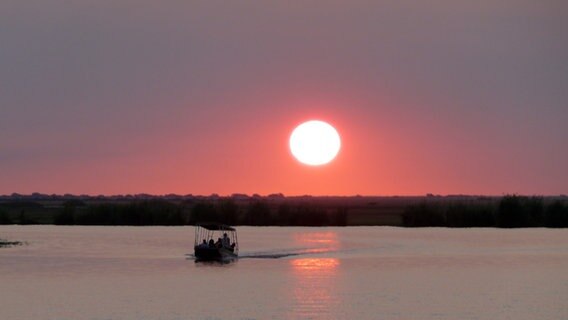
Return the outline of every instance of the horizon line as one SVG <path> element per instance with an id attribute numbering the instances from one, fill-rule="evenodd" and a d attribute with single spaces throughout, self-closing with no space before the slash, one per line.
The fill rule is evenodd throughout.
<path id="1" fill-rule="evenodd" d="M 160 194 L 142 193 L 106 194 L 87 194 L 83 193 L 79 194 L 67 193 L 60 194 L 56 193 L 51 194 L 38 192 L 28 193 L 20 193 L 14 192 L 10 194 L 0 194 L 0 198 L 19 197 L 88 197 L 92 198 L 99 197 L 186 197 L 230 198 L 234 198 L 238 197 L 247 198 L 292 198 L 307 197 L 322 198 L 326 197 L 343 198 L 378 198 L 401 197 L 413 198 L 418 197 L 493 197 L 516 196 L 551 197 L 568 197 L 566 194 L 532 194 L 510 193 L 503 193 L 498 195 L 484 194 L 467 194 L 463 193 L 447 194 L 438 194 L 432 193 L 408 195 L 398 194 L 382 195 L 362 194 L 340 195 L 334 194 L 322 195 L 308 194 L 286 195 L 282 193 L 273 193 L 263 194 L 255 193 L 251 194 L 243 193 L 221 194 L 214 193 L 208 194 L 195 194 L 189 193 L 185 194 L 169 193 Z"/>

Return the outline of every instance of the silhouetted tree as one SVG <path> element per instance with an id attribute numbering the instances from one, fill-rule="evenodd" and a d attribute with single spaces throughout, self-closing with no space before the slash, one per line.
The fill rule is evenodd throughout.
<path id="1" fill-rule="evenodd" d="M 54 224 L 59 225 L 71 225 L 75 224 L 75 204 L 72 202 L 65 202 L 60 212 L 54 216 Z"/>
<path id="2" fill-rule="evenodd" d="M 544 226 L 544 202 L 542 197 L 538 197 L 534 196 L 529 198 L 524 198 L 524 202 L 523 206 L 524 206 L 528 216 L 528 221 L 527 226 L 532 227 L 540 227 Z"/>
<path id="3" fill-rule="evenodd" d="M 324 226 L 329 225 L 329 219 L 325 210 L 317 207 L 303 205 L 298 207 L 296 212 L 297 218 L 297 225 L 308 226 Z"/>
<path id="4" fill-rule="evenodd" d="M 348 212 L 347 208 L 343 208 L 341 207 L 337 209 L 334 216 L 333 221 L 331 224 L 338 226 L 347 226 L 347 218 Z"/>
<path id="5" fill-rule="evenodd" d="M 283 203 L 278 206 L 276 216 L 274 220 L 274 224 L 283 226 L 290 225 L 297 225 L 297 216 L 292 214 L 290 205 L 285 203 Z"/>
<path id="6" fill-rule="evenodd" d="M 226 199 L 221 202 L 218 207 L 218 212 L 220 217 L 219 222 L 230 225 L 234 225 L 237 224 L 237 219 L 238 207 L 233 200 L 229 199 Z"/>
<path id="7" fill-rule="evenodd" d="M 20 212 L 19 219 L 19 224 L 22 225 L 36 224 L 37 222 L 34 220 L 30 218 L 25 214 L 25 210 L 22 209 Z"/>
<path id="8" fill-rule="evenodd" d="M 568 227 L 568 206 L 560 201 L 555 201 L 549 205 L 546 209 L 545 214 L 545 226 L 552 228 L 564 228 Z"/>
<path id="9" fill-rule="evenodd" d="M 258 201 L 251 204 L 248 209 L 247 214 L 249 225 L 256 225 L 263 226 L 271 224 L 270 217 L 270 207 L 266 203 L 261 201 Z"/>
<path id="10" fill-rule="evenodd" d="M 190 224 L 196 224 L 202 222 L 212 221 L 214 222 L 218 220 L 218 215 L 216 210 L 213 204 L 209 202 L 200 202 L 195 204 L 191 211 Z"/>
<path id="11" fill-rule="evenodd" d="M 526 202 L 526 198 L 515 195 L 510 195 L 502 198 L 499 204 L 497 216 L 497 226 L 504 228 L 513 228 L 526 227 L 530 226 L 531 217 L 529 211 L 523 202 L 527 203 Z"/>
<path id="12" fill-rule="evenodd" d="M 428 203 L 425 202 L 420 204 L 408 206 L 404 211 L 403 216 L 403 222 L 404 226 L 411 227 L 425 227 L 442 226 L 446 226 L 446 221 L 444 213 L 440 205 Z"/>
<path id="13" fill-rule="evenodd" d="M 485 204 L 461 203 L 453 203 L 448 206 L 446 210 L 446 225 L 449 227 L 491 227 L 495 226 L 495 220 L 493 207 Z"/>
<path id="14" fill-rule="evenodd" d="M 2 225 L 13 224 L 13 221 L 8 214 L 8 213 L 3 210 L 0 209 L 0 224 Z"/>

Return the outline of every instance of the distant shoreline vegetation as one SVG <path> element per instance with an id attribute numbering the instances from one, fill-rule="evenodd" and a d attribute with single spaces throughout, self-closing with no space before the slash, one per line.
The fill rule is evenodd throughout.
<path id="1" fill-rule="evenodd" d="M 212 221 L 234 225 L 269 226 L 357 226 L 448 227 L 456 228 L 473 227 L 521 228 L 532 227 L 568 228 L 568 197 L 506 195 L 501 197 L 471 196 L 439 196 L 429 195 L 422 197 L 367 197 L 363 196 L 341 197 L 315 197 L 309 196 L 287 197 L 280 194 L 265 196 L 236 194 L 228 197 L 213 195 L 209 196 L 177 195 L 155 196 L 149 195 L 103 196 L 45 195 L 39 194 L 25 195 L 14 194 L 0 197 L 0 224 L 111 225 L 149 226 L 154 225 L 168 226 L 191 225 L 205 221 Z"/>

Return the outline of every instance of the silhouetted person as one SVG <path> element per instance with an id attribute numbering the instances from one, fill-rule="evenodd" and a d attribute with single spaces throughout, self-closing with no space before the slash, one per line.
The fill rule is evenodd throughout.
<path id="1" fill-rule="evenodd" d="M 223 236 L 222 243 L 224 247 L 229 248 L 231 246 L 230 241 L 230 240 L 227 235 L 227 233 L 224 233 Z"/>
<path id="2" fill-rule="evenodd" d="M 213 247 L 211 248 L 215 247 L 215 243 L 213 239 L 210 239 L 209 242 L 209 247 Z"/>

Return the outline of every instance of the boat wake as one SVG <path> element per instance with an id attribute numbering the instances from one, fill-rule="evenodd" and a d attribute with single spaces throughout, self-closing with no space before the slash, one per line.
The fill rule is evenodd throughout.
<path id="1" fill-rule="evenodd" d="M 253 252 L 243 253 L 239 255 L 239 259 L 247 258 L 252 259 L 276 259 L 294 256 L 313 254 L 317 254 L 328 253 L 333 251 L 332 249 L 316 248 L 312 248 L 308 249 L 283 250 L 268 251 L 260 252 Z"/>
<path id="2" fill-rule="evenodd" d="M 247 259 L 245 258 L 254 259 L 277 259 L 292 256 L 300 255 L 302 253 L 289 252 L 291 253 L 262 253 L 256 252 L 258 253 L 250 253 L 242 255 L 239 256 L 239 259 Z"/>

